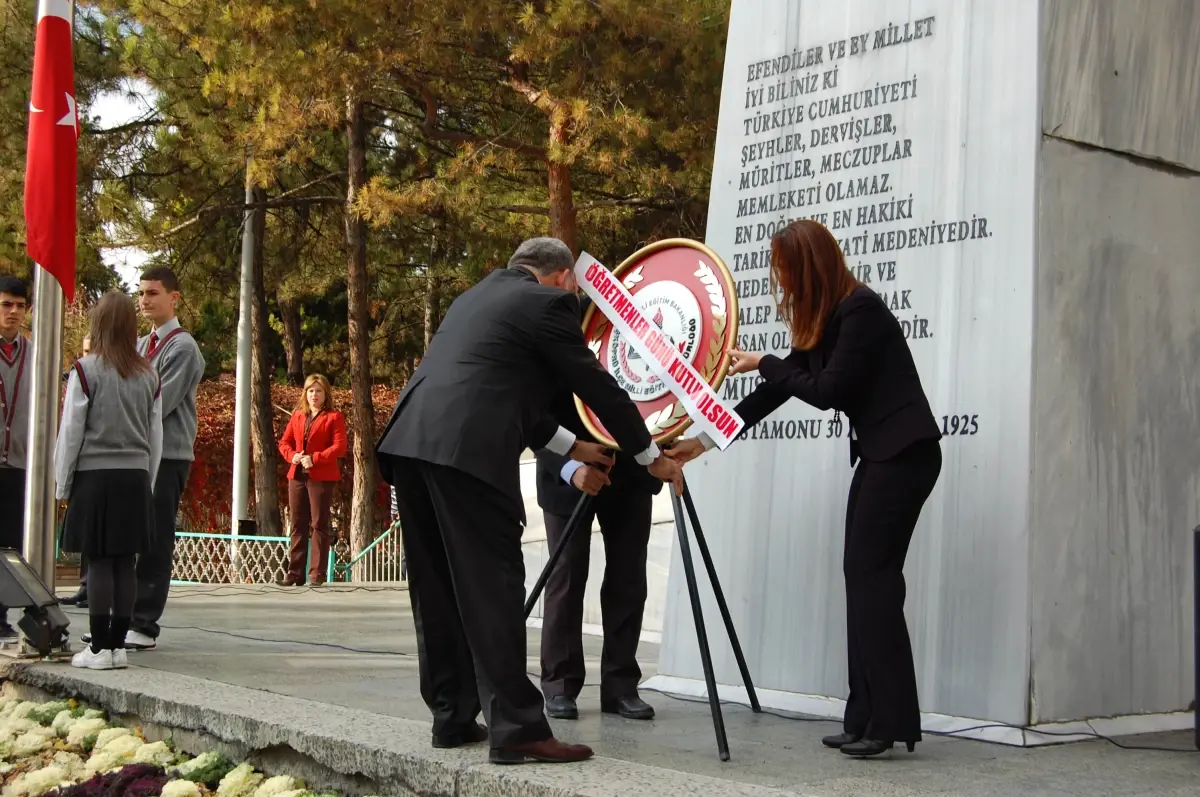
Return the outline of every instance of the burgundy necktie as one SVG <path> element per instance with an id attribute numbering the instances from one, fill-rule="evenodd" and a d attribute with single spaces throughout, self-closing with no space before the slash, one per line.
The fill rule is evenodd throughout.
<path id="1" fill-rule="evenodd" d="M 156 350 L 159 338 L 156 333 L 152 333 L 150 337 L 146 356 L 148 358 L 152 356 Z"/>

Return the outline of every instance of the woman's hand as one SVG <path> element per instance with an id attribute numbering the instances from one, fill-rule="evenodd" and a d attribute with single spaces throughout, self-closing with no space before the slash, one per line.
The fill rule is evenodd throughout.
<path id="1" fill-rule="evenodd" d="M 762 355 L 745 352 L 735 348 L 727 350 L 727 354 L 731 355 L 732 361 L 728 374 L 739 374 L 751 372 L 758 369 Z"/>
<path id="2" fill-rule="evenodd" d="M 304 456 L 303 452 L 297 452 L 292 456 L 291 460 L 291 464 L 300 464 Z"/>
<path id="3" fill-rule="evenodd" d="M 674 443 L 665 451 L 666 455 L 672 459 L 681 466 L 700 456 L 704 453 L 704 447 L 698 439 L 692 438 L 693 439 L 680 440 Z"/>
<path id="4" fill-rule="evenodd" d="M 313 466 L 313 461 L 311 456 L 306 454 L 307 455 L 303 455 L 300 463 L 305 470 L 310 470 Z"/>

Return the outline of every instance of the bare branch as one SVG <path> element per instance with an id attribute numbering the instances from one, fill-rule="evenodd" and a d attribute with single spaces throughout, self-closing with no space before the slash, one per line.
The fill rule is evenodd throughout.
<path id="1" fill-rule="evenodd" d="M 581 204 L 576 207 L 577 212 L 586 212 L 590 210 L 607 207 L 639 207 L 657 210 L 674 210 L 679 205 L 648 198 L 631 197 L 630 198 L 602 200 Z M 539 215 L 550 215 L 550 207 L 526 205 L 503 205 L 501 206 L 489 206 L 487 210 L 499 211 L 518 214 Z"/>
<path id="2" fill-rule="evenodd" d="M 242 212 L 252 209 L 283 207 L 294 207 L 313 204 L 345 204 L 345 198 L 340 196 L 295 197 L 294 195 L 321 183 L 344 176 L 345 172 L 340 171 L 325 175 L 284 193 L 269 201 L 257 203 L 238 203 L 200 209 L 194 217 L 164 231 L 151 236 L 151 241 L 169 237 L 200 222 L 204 218 L 232 211 Z M 104 244 L 99 248 L 123 248 L 142 245 L 146 241 L 134 240 Z"/>
<path id="3" fill-rule="evenodd" d="M 521 205 L 506 205 L 502 206 L 492 206 L 486 209 L 491 210 L 517 214 L 536 215 L 542 215 L 549 216 L 550 211 L 548 207 L 541 206 Z"/>
<path id="4" fill-rule="evenodd" d="M 551 117 L 557 112 L 564 108 L 565 103 L 551 96 L 548 91 L 536 87 L 529 81 L 527 66 L 523 64 L 510 64 L 507 69 L 508 75 L 508 84 L 512 89 L 525 98 L 528 103 L 544 113 L 547 117 Z"/>
<path id="5" fill-rule="evenodd" d="M 424 105 L 425 114 L 419 128 L 427 138 L 461 144 L 466 143 L 489 144 L 511 150 L 523 155 L 544 160 L 547 156 L 546 149 L 505 137 L 489 137 L 465 131 L 446 130 L 438 126 L 438 114 L 440 106 L 437 100 L 425 86 L 402 74 L 394 74 L 402 83 L 419 95 Z"/>
<path id="6" fill-rule="evenodd" d="M 104 129 L 94 128 L 85 129 L 86 134 L 93 136 L 100 136 L 117 135 L 141 128 L 156 127 L 165 124 L 164 120 L 157 118 L 135 120 L 127 123 Z"/>

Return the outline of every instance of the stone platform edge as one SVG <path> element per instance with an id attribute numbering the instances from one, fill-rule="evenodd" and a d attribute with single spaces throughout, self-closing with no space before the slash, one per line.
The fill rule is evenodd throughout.
<path id="1" fill-rule="evenodd" d="M 729 795 L 733 797 L 797 797 L 795 792 L 723 780 L 598 756 L 581 764 L 501 766 L 486 762 L 486 744 L 448 751 L 430 747 L 430 724 L 139 667 L 113 671 L 78 670 L 64 663 L 15 662 L 0 667 L 0 681 L 24 697 L 73 697 L 107 711 L 115 721 L 140 726 L 148 738 L 171 737 L 179 749 L 192 755 L 217 748 L 236 760 L 248 760 L 267 773 L 300 776 L 313 787 L 338 790 L 351 797 L 659 797 L 679 795 Z"/>

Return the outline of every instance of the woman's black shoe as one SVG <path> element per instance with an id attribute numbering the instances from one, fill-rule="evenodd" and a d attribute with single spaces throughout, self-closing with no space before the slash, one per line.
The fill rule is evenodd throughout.
<path id="1" fill-rule="evenodd" d="M 849 744 L 859 741 L 862 737 L 844 732 L 836 735 L 827 736 L 822 739 L 822 744 L 827 747 L 837 749 Z"/>
<path id="2" fill-rule="evenodd" d="M 844 754 L 857 757 L 866 757 L 879 755 L 893 748 L 893 741 L 865 739 L 843 745 L 839 750 Z M 914 752 L 915 742 L 905 742 L 908 752 Z"/>

